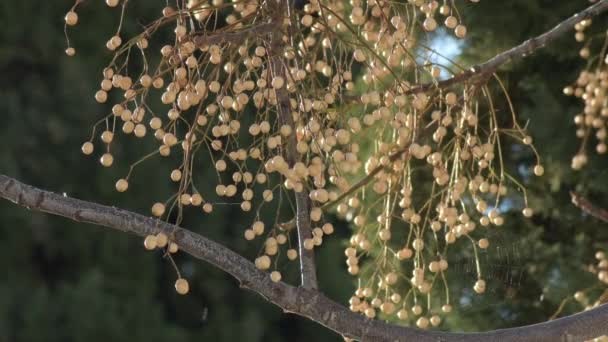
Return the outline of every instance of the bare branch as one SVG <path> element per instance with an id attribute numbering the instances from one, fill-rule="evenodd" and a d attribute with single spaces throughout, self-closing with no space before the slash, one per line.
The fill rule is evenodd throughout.
<path id="1" fill-rule="evenodd" d="M 480 77 L 490 75 L 496 71 L 500 66 L 510 61 L 532 55 L 535 51 L 544 47 L 549 43 L 557 39 L 563 35 L 573 30 L 575 25 L 583 20 L 592 18 L 599 15 L 604 12 L 608 11 L 608 0 L 601 0 L 580 12 L 563 21 L 548 31 L 540 35 L 527 40 L 519 45 L 501 53 L 481 64 L 471 67 L 470 69 L 443 81 L 425 84 L 410 89 L 406 94 L 413 94 L 423 92 L 435 88 L 445 88 L 458 83 L 464 82 L 474 77 Z"/>
<path id="2" fill-rule="evenodd" d="M 603 209 L 596 206 L 588 200 L 579 194 L 575 192 L 571 192 L 572 203 L 578 207 L 584 212 L 604 222 L 608 222 L 608 210 Z"/>
<path id="3" fill-rule="evenodd" d="M 387 324 L 378 320 L 371 320 L 362 315 L 354 313 L 333 301 L 314 289 L 292 286 L 282 282 L 274 283 L 267 274 L 256 269 L 253 263 L 226 247 L 190 231 L 153 218 L 116 208 L 76 199 L 39 189 L 22 183 L 4 175 L 0 175 L 0 196 L 26 208 L 65 217 L 80 222 L 85 222 L 107 227 L 142 236 L 164 232 L 172 235 L 174 240 L 182 250 L 198 259 L 205 261 L 232 275 L 240 282 L 241 286 L 256 292 L 285 311 L 308 318 L 345 336 L 363 341 L 488 341 L 580 341 L 608 334 L 608 305 L 603 305 L 582 313 L 539 324 L 516 328 L 469 334 L 427 331 Z"/>

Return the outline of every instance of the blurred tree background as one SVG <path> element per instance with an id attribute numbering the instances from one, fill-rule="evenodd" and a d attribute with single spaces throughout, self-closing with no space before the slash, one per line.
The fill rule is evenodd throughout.
<path id="1" fill-rule="evenodd" d="M 182 254 L 175 260 L 191 281 L 192 294 L 180 298 L 172 288 L 176 272 L 160 254 L 145 251 L 139 238 L 24 210 L 4 201 L 0 203 L 0 266 L 4 275 L 0 281 L 0 341 L 298 341 L 337 341 L 340 336 L 304 319 L 284 313 L 255 294 L 240 289 L 237 282 L 228 275 Z M 570 203 L 569 191 L 576 190 L 608 208 L 608 159 L 592 157 L 587 168 L 577 173 L 570 169 L 570 160 L 579 146 L 572 117 L 582 108 L 561 93 L 564 86 L 573 81 L 584 64 L 578 57 L 578 47 L 571 34 L 525 60 L 510 64 L 501 72 L 522 123 L 529 120 L 529 128 L 545 164 L 546 175 L 535 179 L 528 171 L 535 158 L 514 141 L 503 140 L 507 169 L 525 183 L 535 215 L 531 220 L 521 218 L 521 196 L 512 190 L 505 225 L 489 239 L 494 243 L 481 257 L 489 291 L 483 296 L 474 295 L 472 289 L 475 277 L 473 256 L 461 253 L 461 264 L 452 265 L 451 293 L 456 311 L 440 328 L 457 331 L 479 331 L 539 322 L 549 318 L 564 298 L 595 283 L 594 276 L 584 270 L 584 263 L 592 263 L 595 250 L 606 247 L 608 231 L 597 221 L 584 215 Z M 120 18 L 97 1 L 88 1 L 80 7 L 81 26 L 70 34 L 78 53 L 72 60 L 64 55 L 63 15 L 73 2 L 21 0 L 0 3 L 0 42 L 0 112 L 6 117 L 1 126 L 0 171 L 25 182 L 75 197 L 147 213 L 151 202 L 172 192 L 172 185 L 167 176 L 170 166 L 153 159 L 137 170 L 128 196 L 116 193 L 113 184 L 128 169 L 128 162 L 103 170 L 95 158 L 85 158 L 78 149 L 90 134 L 89 127 L 109 109 L 98 105 L 92 98 L 110 55 L 103 46 Z M 482 1 L 474 6 L 463 6 L 470 35 L 461 48 L 464 53 L 460 58 L 465 65 L 472 65 L 546 30 L 588 4 L 584 1 L 514 0 L 508 2 Z M 242 232 L 252 219 L 238 214 L 239 210 L 218 206 L 212 215 L 188 214 L 182 225 L 223 243 L 250 258 L 258 252 L 244 244 Z M 342 250 L 349 233 L 347 224 L 336 221 L 337 236 L 327 241 L 317 253 L 321 286 L 330 297 L 345 304 L 356 285 L 346 271 Z M 156 16 L 162 5 L 155 1 L 131 1 L 128 8 L 133 18 L 125 29 L 132 34 Z M 120 145 L 120 160 L 135 161 L 153 148 L 142 143 L 136 146 Z M 497 97 L 497 106 L 508 121 L 508 103 Z M 567 305 L 565 314 L 581 310 L 581 305 Z"/>

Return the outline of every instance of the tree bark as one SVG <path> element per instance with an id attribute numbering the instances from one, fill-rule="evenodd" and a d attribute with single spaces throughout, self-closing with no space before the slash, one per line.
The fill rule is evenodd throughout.
<path id="1" fill-rule="evenodd" d="M 170 235 L 183 251 L 201 260 L 208 262 L 235 277 L 242 287 L 256 292 L 288 313 L 293 313 L 310 319 L 344 336 L 363 341 L 412 341 L 429 342 L 445 341 L 537 341 L 541 342 L 568 341 L 581 341 L 608 334 L 608 305 L 604 304 L 594 309 L 570 316 L 538 324 L 515 328 L 479 333 L 451 333 L 428 331 L 388 324 L 381 321 L 366 318 L 331 300 L 315 289 L 292 286 L 282 282 L 276 283 L 272 282 L 268 274 L 258 270 L 251 262 L 228 248 L 186 229 L 172 225 L 160 220 L 117 208 L 80 200 L 32 187 L 4 175 L 0 175 L 0 196 L 28 209 L 65 217 L 75 221 L 95 224 L 142 236 L 164 232 Z"/>
<path id="2" fill-rule="evenodd" d="M 268 50 L 270 69 L 273 77 L 279 77 L 283 78 L 285 85 L 275 90 L 277 102 L 276 106 L 279 125 L 290 125 L 292 133 L 286 138 L 286 142 L 283 146 L 283 155 L 290 168 L 301 159 L 296 148 L 297 141 L 296 136 L 296 126 L 294 122 L 289 94 L 286 88 L 288 82 L 287 71 L 287 62 L 283 56 L 285 44 L 283 40 L 283 20 L 290 11 L 290 0 L 268 0 L 266 6 L 271 15 L 271 24 L 274 28 Z M 311 206 L 308 189 L 304 188 L 301 192 L 294 192 L 296 204 L 296 223 L 298 239 L 298 249 L 300 264 L 301 285 L 308 289 L 317 289 L 316 267 L 314 257 L 314 250 L 307 250 L 304 246 L 304 240 L 312 238 L 312 227 L 310 214 Z"/>

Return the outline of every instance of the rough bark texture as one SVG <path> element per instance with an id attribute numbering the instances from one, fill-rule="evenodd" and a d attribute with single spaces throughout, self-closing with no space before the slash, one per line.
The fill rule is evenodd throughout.
<path id="1" fill-rule="evenodd" d="M 0 175 L 0 196 L 26 208 L 61 216 L 80 222 L 85 222 L 107 227 L 142 236 L 164 232 L 171 235 L 182 251 L 188 253 L 196 258 L 210 263 L 235 277 L 242 287 L 256 292 L 285 311 L 306 317 L 343 335 L 362 341 L 545 341 L 581 341 L 603 335 L 608 333 L 608 305 L 603 305 L 585 312 L 559 319 L 530 326 L 479 333 L 464 334 L 427 331 L 387 324 L 378 320 L 370 320 L 331 300 L 315 289 L 292 286 L 282 282 L 276 283 L 272 282 L 268 274 L 256 269 L 253 263 L 226 247 L 190 231 L 153 218 L 116 208 L 76 199 L 39 189 L 22 183 L 4 175 Z"/>

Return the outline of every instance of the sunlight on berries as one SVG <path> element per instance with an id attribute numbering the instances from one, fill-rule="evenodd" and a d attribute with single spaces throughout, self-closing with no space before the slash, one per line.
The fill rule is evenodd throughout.
<path id="1" fill-rule="evenodd" d="M 580 21 L 576 26 L 575 41 L 585 44 L 579 52 L 580 57 L 588 62 L 586 67 L 579 75 L 575 83 L 564 88 L 564 94 L 575 97 L 584 104 L 583 112 L 574 116 L 574 122 L 577 126 L 576 135 L 582 142 L 578 152 L 572 159 L 571 167 L 576 170 L 582 169 L 588 162 L 588 149 L 590 145 L 597 154 L 604 155 L 607 151 L 606 143 L 607 131 L 606 121 L 608 117 L 608 103 L 606 99 L 606 93 L 608 89 L 608 32 L 598 35 L 589 35 L 585 33 L 592 24 L 592 19 Z M 600 49 L 594 53 L 594 43 L 599 40 L 603 41 Z"/>
<path id="2" fill-rule="evenodd" d="M 123 21 L 131 20 L 126 0 L 106 0 L 106 5 L 120 17 L 120 26 L 103 44 L 114 56 L 103 70 L 99 88 L 90 93 L 107 113 L 93 127 L 90 139 L 81 146 L 83 154 L 96 156 L 104 168 L 124 163 L 116 144 L 137 144 L 144 139 L 157 143 L 155 151 L 142 151 L 143 157 L 129 165 L 129 172 L 113 184 L 118 192 L 127 192 L 138 168 L 151 158 L 164 158 L 172 166 L 163 181 L 175 184 L 175 192 L 150 202 L 150 215 L 180 225 L 185 210 L 211 214 L 216 207 L 236 204 L 252 221 L 238 236 L 262 247 L 254 263 L 273 282 L 281 282 L 283 270 L 328 239 L 336 230 L 329 218 L 334 214 L 351 223 L 354 232 L 344 252 L 347 270 L 356 278 L 358 288 L 349 301 L 350 309 L 370 317 L 392 317 L 423 329 L 439 326 L 453 306 L 445 272 L 450 272 L 450 246 L 465 244 L 476 256 L 492 244 L 487 231 L 502 226 L 506 220 L 500 204 L 509 191 L 521 193 L 525 206 L 521 215 L 531 217 L 534 210 L 527 205 L 526 189 L 503 166 L 502 139 L 511 139 L 533 152 L 537 161 L 528 172 L 541 177 L 545 171 L 529 136 L 519 122 L 513 107 L 499 109 L 509 120 L 497 117 L 496 99 L 510 101 L 501 80 L 494 76 L 441 87 L 442 75 L 454 76 L 466 70 L 453 60 L 438 57 L 429 46 L 434 35 L 447 34 L 466 40 L 468 28 L 457 7 L 472 6 L 479 1 L 461 0 L 445 2 L 418 0 L 399 2 L 380 0 L 312 0 L 300 7 L 284 8 L 284 2 L 188 0 L 184 6 L 159 8 L 159 18 L 146 25 L 141 33 L 130 38 L 121 33 Z M 172 231 L 147 236 L 143 242 L 146 250 L 163 250 L 168 257 L 179 250 Z M 65 16 L 66 31 L 87 24 L 87 18 L 78 18 L 78 0 Z M 262 222 L 260 212 L 266 208 L 292 212 L 291 218 Z M 480 295 L 493 284 L 485 282 L 483 269 L 477 261 L 477 280 L 469 286 Z M 177 269 L 176 293 L 187 294 L 191 289 Z M 212 181 L 216 185 L 214 193 L 200 193 L 196 184 Z M 309 207 L 309 217 L 296 217 L 295 204 Z M 310 232 L 298 237 L 297 229 L 303 220 L 310 224 Z M 208 160 L 205 167 L 216 176 L 207 177 L 198 160 Z M 78 56 L 68 40 L 67 56 Z M 596 78 L 585 73 L 586 80 L 575 92 Z"/>

